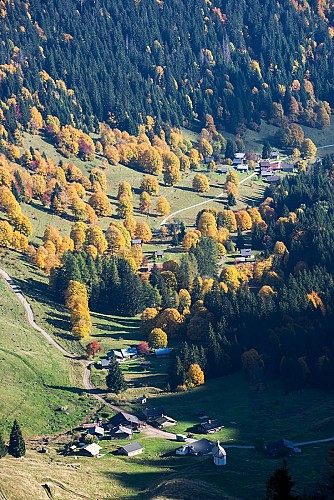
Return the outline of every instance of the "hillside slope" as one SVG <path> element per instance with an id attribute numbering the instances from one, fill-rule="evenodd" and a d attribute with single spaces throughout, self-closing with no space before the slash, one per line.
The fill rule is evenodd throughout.
<path id="1" fill-rule="evenodd" d="M 76 372 L 77 368 L 50 345 L 35 331 L 27 325 L 24 310 L 1 277 L 0 282 L 0 328 L 1 332 L 0 365 L 1 402 L 0 409 L 0 419 L 4 427 L 9 429 L 15 417 L 20 421 L 26 435 L 33 435 L 47 433 L 53 433 L 71 427 L 85 416 L 92 404 L 88 398 L 71 391 L 78 386 L 79 376 Z M 62 406 L 68 406 L 67 413 L 57 410 Z"/>

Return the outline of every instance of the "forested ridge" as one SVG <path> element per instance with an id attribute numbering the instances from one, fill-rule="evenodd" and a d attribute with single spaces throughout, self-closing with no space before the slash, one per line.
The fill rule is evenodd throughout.
<path id="1" fill-rule="evenodd" d="M 35 105 L 45 115 L 58 115 L 62 124 L 71 123 L 79 127 L 97 128 L 97 120 L 108 120 L 120 128 L 136 134 L 138 125 L 145 120 L 147 115 L 154 117 L 157 124 L 164 123 L 176 126 L 205 121 L 205 114 L 212 114 L 216 123 L 236 133 L 245 125 L 257 128 L 261 117 L 271 119 L 279 125 L 285 119 L 322 127 L 324 110 L 329 115 L 334 93 L 333 84 L 333 9 L 328 1 L 267 0 L 257 1 L 216 0 L 212 2 L 177 0 L 156 1 L 112 0 L 79 1 L 66 0 L 32 0 L 28 3 L 18 0 L 1 0 L 0 29 L 3 37 L 0 55 L 0 83 L 1 107 L 7 130 L 13 132 L 17 127 L 17 120 L 26 126 L 30 118 L 30 108 Z"/>

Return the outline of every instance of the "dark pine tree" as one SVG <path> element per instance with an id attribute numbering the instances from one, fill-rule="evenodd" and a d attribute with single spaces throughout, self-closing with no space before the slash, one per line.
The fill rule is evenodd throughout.
<path id="1" fill-rule="evenodd" d="M 227 199 L 228 205 L 231 206 L 235 206 L 237 204 L 236 199 L 233 193 L 229 193 Z"/>
<path id="2" fill-rule="evenodd" d="M 19 458 L 25 455 L 26 451 L 25 444 L 20 427 L 16 419 L 15 418 L 13 425 L 10 436 L 8 451 L 9 453 L 10 454 L 16 458 Z"/>
<path id="3" fill-rule="evenodd" d="M 288 469 L 287 463 L 288 462 L 284 461 L 282 466 L 276 469 L 270 478 L 268 479 L 266 489 L 266 500 L 285 500 L 296 499 L 297 497 L 291 493 L 294 483 Z"/>
<path id="4" fill-rule="evenodd" d="M 263 144 L 262 155 L 262 159 L 266 159 L 270 158 L 271 153 L 272 149 L 270 144 L 269 141 L 265 141 L 264 146 Z"/>
<path id="5" fill-rule="evenodd" d="M 123 392 L 127 389 L 127 384 L 124 378 L 120 365 L 114 356 L 110 362 L 109 370 L 106 379 L 106 384 L 109 390 L 117 395 Z"/>

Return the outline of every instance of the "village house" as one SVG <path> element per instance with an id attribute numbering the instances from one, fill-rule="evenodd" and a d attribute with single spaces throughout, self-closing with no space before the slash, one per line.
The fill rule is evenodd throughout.
<path id="1" fill-rule="evenodd" d="M 199 433 L 209 434 L 214 433 L 220 431 L 223 427 L 219 421 L 217 420 L 209 420 L 206 422 L 202 422 L 196 425 L 196 431 Z"/>
<path id="2" fill-rule="evenodd" d="M 188 454 L 197 456 L 198 455 L 202 455 L 202 456 L 211 454 L 214 446 L 214 443 L 213 443 L 205 438 L 196 441 L 190 444 L 185 445 L 177 449 L 176 452 L 177 455 L 188 455 Z"/>
<path id="3" fill-rule="evenodd" d="M 234 159 L 244 159 L 246 155 L 244 154 L 246 153 L 240 152 L 236 152 L 238 153 L 234 153 Z"/>
<path id="4" fill-rule="evenodd" d="M 272 158 L 270 159 L 279 160 L 279 152 L 277 151 L 272 151 L 270 157 Z"/>
<path id="5" fill-rule="evenodd" d="M 249 165 L 247 164 L 241 164 L 236 167 L 237 172 L 238 171 L 241 172 L 245 172 L 249 171 Z"/>
<path id="6" fill-rule="evenodd" d="M 276 175 L 271 175 L 266 178 L 266 181 L 270 184 L 276 184 L 280 182 L 281 178 L 280 176 Z"/>
<path id="7" fill-rule="evenodd" d="M 143 411 L 144 416 L 145 414 L 146 420 L 154 420 L 163 416 L 167 414 L 167 413 L 163 407 L 159 407 L 155 408 L 145 408 Z"/>
<path id="8" fill-rule="evenodd" d="M 227 166 L 220 166 L 216 171 L 217 173 L 222 174 L 227 174 L 229 169 Z"/>
<path id="9" fill-rule="evenodd" d="M 144 423 L 135 416 L 126 412 L 119 412 L 109 420 L 108 427 L 110 429 L 120 426 L 120 425 L 132 429 L 136 429 L 140 428 L 143 424 Z"/>
<path id="10" fill-rule="evenodd" d="M 118 453 L 124 455 L 131 457 L 139 454 L 143 453 L 144 449 L 138 442 L 135 442 L 125 446 L 118 449 Z"/>
<path id="11" fill-rule="evenodd" d="M 99 426 L 95 426 L 88 429 L 87 433 L 92 436 L 96 436 L 100 439 L 105 436 L 104 435 L 105 431 L 103 427 Z"/>
<path id="12" fill-rule="evenodd" d="M 236 167 L 243 164 L 244 163 L 244 159 L 242 158 L 234 158 L 232 164 L 233 167 Z"/>
<path id="13" fill-rule="evenodd" d="M 169 426 L 175 426 L 176 424 L 176 420 L 175 420 L 170 417 L 166 415 L 162 415 L 164 416 L 159 417 L 151 422 L 152 426 L 162 429 Z"/>
<path id="14" fill-rule="evenodd" d="M 95 443 L 92 443 L 82 448 L 82 452 L 92 457 L 97 457 L 100 453 L 100 451 L 102 447 Z"/>
<path id="15" fill-rule="evenodd" d="M 294 168 L 295 168 L 294 164 L 283 164 L 282 167 L 282 171 L 288 173 L 292 173 L 294 172 Z"/>
<path id="16" fill-rule="evenodd" d="M 156 259 L 160 259 L 164 258 L 164 251 L 162 250 L 158 251 L 157 250 L 154 254 L 154 255 Z"/>
<path id="17" fill-rule="evenodd" d="M 280 458 L 288 456 L 292 453 L 295 447 L 294 443 L 290 441 L 283 438 L 277 441 L 266 445 L 266 449 L 267 453 L 270 458 Z"/>
<path id="18" fill-rule="evenodd" d="M 110 430 L 110 437 L 113 439 L 127 439 L 131 438 L 133 434 L 132 429 L 121 425 L 114 427 Z"/>

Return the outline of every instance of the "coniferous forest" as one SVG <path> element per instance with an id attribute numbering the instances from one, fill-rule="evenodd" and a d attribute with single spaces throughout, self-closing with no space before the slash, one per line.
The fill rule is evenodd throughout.
<path id="1" fill-rule="evenodd" d="M 212 115 L 217 126 L 223 126 L 233 133 L 240 132 L 246 125 L 256 129 L 263 117 L 280 125 L 286 119 L 322 128 L 333 104 L 334 87 L 333 12 L 328 1 L 270 0 L 256 1 L 216 0 L 212 2 L 177 0 L 116 0 L 77 1 L 73 0 L 33 0 L 28 3 L 19 0 L 5 1 L 1 2 L 0 31 L 5 35 L 0 50 L 0 85 L 1 105 L 7 131 L 14 132 L 18 122 L 26 126 L 30 118 L 30 107 L 36 104 L 47 115 L 56 115 L 63 124 L 72 124 L 88 130 L 98 129 L 98 120 L 104 120 L 134 134 L 147 115 L 155 117 L 157 125 L 199 125 L 205 123 L 205 115 Z"/>

